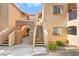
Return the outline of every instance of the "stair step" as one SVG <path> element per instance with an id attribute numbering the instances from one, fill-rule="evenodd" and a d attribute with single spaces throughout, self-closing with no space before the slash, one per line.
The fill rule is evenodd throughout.
<path id="1" fill-rule="evenodd" d="M 6 42 L 8 42 L 8 40 L 3 41 Z"/>
<path id="2" fill-rule="evenodd" d="M 4 41 L 3 44 L 8 44 L 8 39 Z"/>
<path id="3" fill-rule="evenodd" d="M 37 42 L 34 44 L 44 44 L 44 42 Z"/>
<path id="4" fill-rule="evenodd" d="M 45 45 L 44 44 L 43 31 L 42 26 L 37 26 L 36 37 L 35 43 L 35 47 L 44 47 Z"/>
<path id="5" fill-rule="evenodd" d="M 37 42 L 40 43 L 41 42 L 42 43 L 43 42 L 44 44 L 44 41 L 35 41 L 37 44 Z"/>
<path id="6" fill-rule="evenodd" d="M 3 42 L 3 44 L 8 44 L 8 42 Z"/>
<path id="7" fill-rule="evenodd" d="M 8 41 L 8 39 L 7 39 L 3 41 Z"/>
<path id="8" fill-rule="evenodd" d="M 36 39 L 36 41 L 45 41 L 42 39 Z"/>
<path id="9" fill-rule="evenodd" d="M 7 41 L 9 40 L 4 40 Z"/>
<path id="10" fill-rule="evenodd" d="M 35 44 L 35 47 L 45 47 L 45 45 L 43 44 Z"/>
<path id="11" fill-rule="evenodd" d="M 8 46 L 8 44 L 3 44 L 1 45 L 0 46 Z"/>
<path id="12" fill-rule="evenodd" d="M 43 44 L 34 44 L 37 45 L 45 45 Z"/>

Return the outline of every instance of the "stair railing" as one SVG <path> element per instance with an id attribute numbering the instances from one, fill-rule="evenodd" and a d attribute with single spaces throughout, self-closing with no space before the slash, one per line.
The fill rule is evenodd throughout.
<path id="1" fill-rule="evenodd" d="M 45 46 L 47 46 L 48 42 L 48 35 L 46 26 L 44 22 L 43 21 L 42 29 L 43 27 L 43 31 L 44 41 Z"/>
<path id="2" fill-rule="evenodd" d="M 37 22 L 35 20 L 35 25 L 33 37 L 33 47 L 35 47 L 35 46 L 36 34 L 37 26 Z"/>
<path id="3" fill-rule="evenodd" d="M 11 27 L 13 28 L 7 28 L 0 32 L 0 45 L 2 45 L 5 40 L 15 29 L 15 27 Z"/>

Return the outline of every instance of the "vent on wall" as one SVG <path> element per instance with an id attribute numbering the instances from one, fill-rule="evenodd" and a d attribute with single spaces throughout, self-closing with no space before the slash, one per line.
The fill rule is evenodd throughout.
<path id="1" fill-rule="evenodd" d="M 75 26 L 69 26 L 68 29 L 68 34 L 73 35 L 77 35 L 77 27 Z"/>

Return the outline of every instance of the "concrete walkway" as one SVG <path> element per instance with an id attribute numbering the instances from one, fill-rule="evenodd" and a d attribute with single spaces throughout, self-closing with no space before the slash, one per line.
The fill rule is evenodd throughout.
<path id="1" fill-rule="evenodd" d="M 0 55 L 7 56 L 23 56 L 27 55 L 25 56 L 32 55 L 32 46 L 28 44 L 28 37 L 26 37 L 22 40 L 24 40 L 22 44 L 16 45 L 12 47 L 0 46 Z"/>
<path id="2" fill-rule="evenodd" d="M 28 37 L 26 37 L 22 40 L 24 40 L 22 44 L 16 45 L 12 47 L 2 46 L 0 46 L 0 56 L 30 56 L 43 53 L 47 53 L 45 47 L 37 47 L 33 48 L 31 44 L 30 46 L 28 43 Z"/>
<path id="3" fill-rule="evenodd" d="M 47 54 L 46 48 L 44 47 L 37 47 L 33 48 L 33 50 L 32 55 L 36 55 L 44 53 Z"/>
<path id="4" fill-rule="evenodd" d="M 32 46 L 28 44 L 28 37 L 26 37 L 23 39 L 24 41 L 22 44 L 16 45 L 12 47 L 2 46 L 0 46 L 0 56 L 49 56 L 51 55 L 47 52 L 45 47 L 37 47 L 33 48 Z M 52 51 L 51 56 L 79 56 L 79 47 L 62 47 L 64 48 L 60 48 L 55 51 L 57 52 L 53 52 Z"/>
<path id="5" fill-rule="evenodd" d="M 79 56 L 79 48 L 77 47 L 62 47 L 64 48 L 60 48 L 55 51 L 54 50 L 51 54 L 49 53 L 42 53 L 40 54 L 41 53 L 33 55 L 36 56 Z"/>

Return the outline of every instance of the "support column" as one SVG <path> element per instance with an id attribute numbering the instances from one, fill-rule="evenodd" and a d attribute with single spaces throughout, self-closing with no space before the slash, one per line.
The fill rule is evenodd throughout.
<path id="1" fill-rule="evenodd" d="M 34 29 L 30 29 L 29 34 L 29 42 L 32 46 L 33 44 L 33 39 Z"/>
<path id="2" fill-rule="evenodd" d="M 17 29 L 16 27 L 15 39 L 15 44 L 19 44 L 23 42 L 22 37 L 21 28 L 19 26 Z"/>

